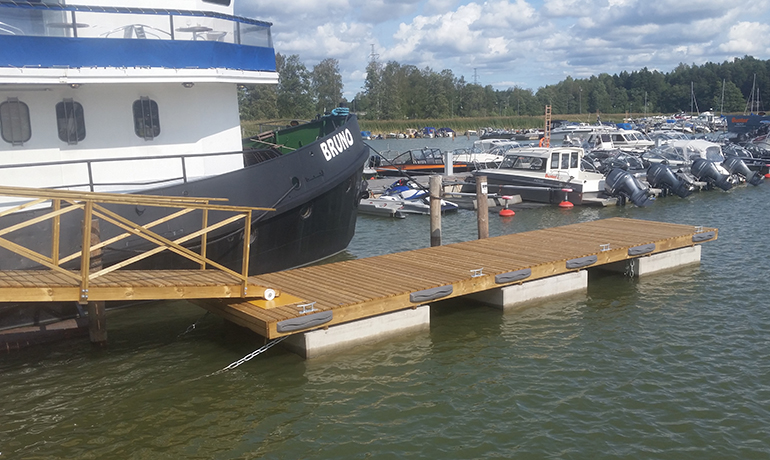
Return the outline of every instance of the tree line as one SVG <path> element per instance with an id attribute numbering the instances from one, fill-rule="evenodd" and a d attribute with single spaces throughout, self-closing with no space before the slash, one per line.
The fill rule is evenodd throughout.
<path id="1" fill-rule="evenodd" d="M 644 69 L 612 75 L 604 73 L 584 79 L 567 78 L 561 82 L 534 90 L 516 86 L 503 90 L 468 82 L 447 69 L 437 72 L 429 68 L 422 69 L 392 61 L 384 64 L 374 60 L 368 63 L 364 86 L 351 102 L 342 99 L 343 88 L 337 59 L 326 59 L 308 71 L 297 54 L 288 57 L 276 54 L 279 85 L 246 86 L 240 90 L 241 116 L 245 120 L 287 118 L 311 119 L 318 114 L 327 112 L 343 101 L 362 118 L 374 120 L 439 119 L 498 116 L 542 115 L 545 105 L 552 105 L 552 114 L 635 113 L 671 113 L 713 110 L 717 113 L 742 113 L 748 108 L 754 111 L 764 111 L 764 106 L 747 107 L 747 101 L 753 97 L 756 101 L 761 94 L 770 95 L 770 60 L 760 60 L 747 56 L 730 61 L 697 65 L 680 64 L 669 73 Z"/>

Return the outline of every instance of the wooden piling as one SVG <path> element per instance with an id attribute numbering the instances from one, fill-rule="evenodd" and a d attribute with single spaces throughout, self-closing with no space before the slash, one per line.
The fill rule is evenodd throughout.
<path id="1" fill-rule="evenodd" d="M 478 237 L 480 239 L 484 239 L 489 237 L 488 208 L 488 201 L 487 192 L 488 194 L 487 180 L 487 176 L 476 176 L 476 189 L 477 211 Z"/>
<path id="2" fill-rule="evenodd" d="M 89 334 L 91 343 L 98 346 L 105 346 L 107 342 L 106 313 L 104 301 L 89 301 L 87 305 L 89 324 Z M 91 247 L 97 245 L 101 242 L 100 235 L 100 225 L 98 219 L 91 219 L 90 243 Z M 99 248 L 90 252 L 90 270 L 97 271 L 102 269 L 102 250 Z M 87 258 L 88 254 L 89 248 L 83 248 L 82 257 Z"/>
<path id="3" fill-rule="evenodd" d="M 430 235 L 431 247 L 441 246 L 441 199 L 442 177 L 439 175 L 431 175 L 429 179 L 430 207 Z"/>

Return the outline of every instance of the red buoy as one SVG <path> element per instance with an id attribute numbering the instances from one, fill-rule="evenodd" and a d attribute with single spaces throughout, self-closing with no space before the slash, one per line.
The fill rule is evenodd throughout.
<path id="1" fill-rule="evenodd" d="M 764 176 L 765 178 L 769 178 L 770 180 L 770 173 L 766 173 Z"/>
<path id="2" fill-rule="evenodd" d="M 510 209 L 508 209 L 508 201 L 514 198 L 512 196 L 505 195 L 500 197 L 505 201 L 504 208 L 500 210 L 499 215 L 503 217 L 510 217 L 515 215 L 514 211 Z"/>
<path id="3" fill-rule="evenodd" d="M 567 209 L 569 208 L 573 208 L 574 205 L 570 202 L 568 200 L 568 193 L 573 191 L 569 188 L 565 188 L 561 190 L 564 192 L 564 197 L 563 201 L 559 203 L 558 207 Z"/>

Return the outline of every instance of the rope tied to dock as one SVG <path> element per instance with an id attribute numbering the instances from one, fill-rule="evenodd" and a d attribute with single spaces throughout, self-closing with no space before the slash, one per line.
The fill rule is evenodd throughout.
<path id="1" fill-rule="evenodd" d="M 183 332 L 178 335 L 177 338 L 181 337 L 191 332 L 197 328 L 198 323 L 204 319 L 204 318 L 210 314 L 210 312 L 207 312 L 192 324 Z"/>

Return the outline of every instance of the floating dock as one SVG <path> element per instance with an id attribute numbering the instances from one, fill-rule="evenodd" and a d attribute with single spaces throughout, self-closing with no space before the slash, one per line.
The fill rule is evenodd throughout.
<path id="1" fill-rule="evenodd" d="M 430 319 L 426 305 L 435 300 L 467 296 L 504 308 L 519 302 L 587 288 L 588 279 L 586 269 L 602 267 L 636 276 L 700 261 L 700 243 L 717 239 L 718 229 L 622 218 L 607 219 L 342 262 L 308 267 L 251 277 L 248 281 L 259 286 L 269 286 L 282 294 L 272 300 L 221 299 L 195 302 L 204 308 L 269 339 L 295 335 L 288 343 L 307 358 L 353 342 L 410 328 L 425 328 Z"/>
<path id="2" fill-rule="evenodd" d="M 239 273 L 205 257 L 207 232 L 240 221 L 243 225 L 244 241 L 250 241 L 251 209 L 211 203 L 212 198 L 134 196 L 0 187 L 3 194 L 34 199 L 4 213 L 18 211 L 35 204 L 52 203 L 43 215 L 0 230 L 0 247 L 36 262 L 48 269 L 0 271 L 0 302 L 21 304 L 34 302 L 77 303 L 88 307 L 89 334 L 93 343 L 106 343 L 106 318 L 104 301 L 187 299 L 270 340 L 289 337 L 283 344 L 308 358 L 351 344 L 430 326 L 430 302 L 463 296 L 502 308 L 538 298 L 587 289 L 587 269 L 600 267 L 636 276 L 700 261 L 700 243 L 717 239 L 717 229 L 620 218 L 613 218 L 503 236 L 248 277 L 249 243 L 243 245 L 243 264 Z M 153 244 L 148 251 L 104 268 L 98 261 L 101 250 L 130 236 L 138 236 Z M 38 253 L 5 238 L 8 234 L 25 231 L 30 225 L 47 220 L 51 222 L 50 253 Z M 200 266 L 195 270 L 130 270 L 125 267 L 161 251 L 171 251 Z M 136 224 L 107 209 L 104 204 L 124 204 L 129 202 L 164 208 L 168 215 L 145 225 Z M 201 213 L 201 229 L 171 241 L 159 234 L 152 228 L 191 211 Z M 82 246 L 71 254 L 62 254 L 60 239 L 60 217 L 69 212 L 82 213 Z M 125 232 L 101 242 L 98 222 L 120 228 Z M 27 339 L 3 332 L 7 349 L 17 347 Z M 201 253 L 192 252 L 182 244 L 199 237 Z M 208 212 L 218 211 L 218 218 L 210 222 Z M 56 333 L 43 325 L 44 333 Z"/>

